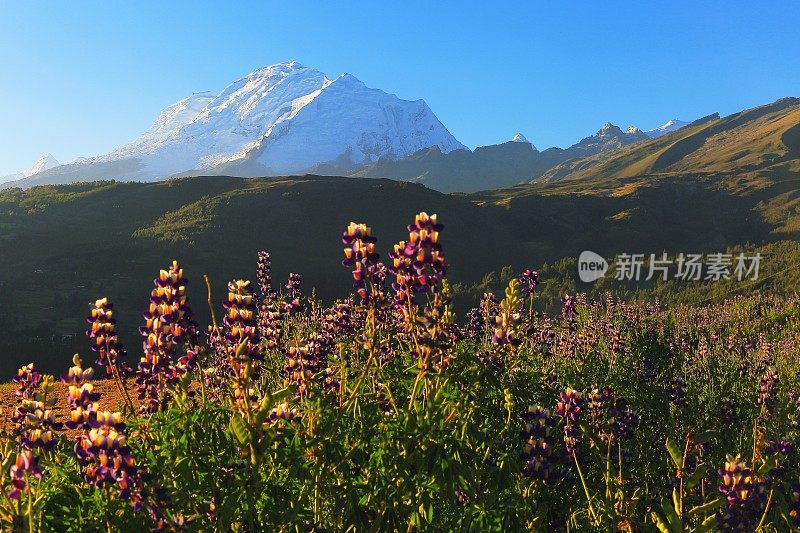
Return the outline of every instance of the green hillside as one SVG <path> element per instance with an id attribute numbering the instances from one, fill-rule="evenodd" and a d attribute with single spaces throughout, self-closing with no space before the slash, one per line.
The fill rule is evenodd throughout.
<path id="1" fill-rule="evenodd" d="M 0 191 L 0 246 L 3 261 L 0 270 L 0 353 L 13 365 L 27 359 L 46 361 L 85 346 L 82 321 L 89 301 L 106 295 L 116 303 L 123 338 L 135 353 L 138 349 L 137 330 L 155 273 L 176 257 L 183 263 L 191 281 L 189 295 L 202 324 L 208 320 L 202 274 L 209 274 L 220 298 L 224 283 L 235 277 L 254 277 L 256 251 L 266 249 L 272 254 L 275 280 L 283 280 L 290 271 L 302 273 L 307 291 L 312 287 L 326 301 L 345 294 L 349 274 L 340 266 L 340 233 L 350 220 L 368 222 L 379 239 L 378 248 L 385 259 L 392 244 L 404 237 L 403 227 L 421 210 L 438 213 L 445 225 L 443 242 L 450 267 L 449 278 L 467 293 L 490 272 L 499 272 L 506 265 L 516 272 L 575 257 L 586 248 L 610 257 L 621 252 L 661 253 L 697 250 L 711 252 L 746 243 L 760 244 L 798 236 L 775 211 L 797 197 L 786 186 L 761 189 L 756 193 L 737 191 L 710 178 L 656 180 L 625 195 L 576 193 L 561 182 L 556 186 L 532 185 L 473 195 L 443 194 L 416 184 L 376 179 L 305 176 L 301 177 L 248 179 L 220 177 L 189 178 L 149 184 L 103 182 Z"/>
<path id="2" fill-rule="evenodd" d="M 63 354 L 62 337 L 81 333 L 88 302 L 105 295 L 117 303 L 121 327 L 129 345 L 135 341 L 135 330 L 148 300 L 153 277 L 175 257 L 184 264 L 191 282 L 189 294 L 202 321 L 208 319 L 202 275 L 208 273 L 221 294 L 225 282 L 234 277 L 254 277 L 256 252 L 265 248 L 272 254 L 275 278 L 284 280 L 290 271 L 303 274 L 305 288 L 315 288 L 319 296 L 327 300 L 344 295 L 350 275 L 341 266 L 341 232 L 351 220 L 367 221 L 374 229 L 384 258 L 393 244 L 405 236 L 404 227 L 421 208 L 438 213 L 447 224 L 448 259 L 452 263 L 451 278 L 468 280 L 498 268 L 512 256 L 522 264 L 537 255 L 514 243 L 503 208 L 481 208 L 465 197 L 445 195 L 414 184 L 388 181 L 306 176 L 301 178 L 250 179 L 228 178 L 195 178 L 147 184 L 109 182 L 0 191 L 0 249 L 4 258 L 0 270 L 1 354 L 7 358 L 31 358 L 30 351 Z M 58 346 L 48 345 L 54 337 Z"/>
<path id="3" fill-rule="evenodd" d="M 723 176 L 746 181 L 749 186 L 761 186 L 760 177 L 795 175 L 800 171 L 800 98 L 784 98 L 770 104 L 745 110 L 722 118 L 715 116 L 706 117 L 672 133 L 650 141 L 634 144 L 613 152 L 607 152 L 565 162 L 547 171 L 536 182 L 564 182 L 561 190 L 584 190 L 588 185 L 591 190 L 614 194 L 626 194 L 631 188 L 630 178 L 647 176 L 648 181 L 668 177 Z"/>

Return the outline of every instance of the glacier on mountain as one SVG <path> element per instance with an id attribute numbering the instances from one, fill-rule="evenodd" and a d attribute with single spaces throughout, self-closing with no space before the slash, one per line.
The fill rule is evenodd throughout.
<path id="1" fill-rule="evenodd" d="M 150 181 L 189 171 L 219 168 L 255 168 L 260 175 L 302 173 L 318 165 L 347 158 L 352 165 L 359 165 L 376 161 L 380 158 L 399 159 L 425 148 L 437 146 L 443 153 L 467 148 L 452 136 L 423 100 L 407 101 L 378 89 L 369 88 L 349 73 L 331 79 L 321 72 L 292 61 L 261 68 L 234 82 L 217 94 L 208 92 L 196 93 L 164 109 L 149 129 L 133 141 L 108 154 L 87 158 L 33 176 L 19 185 L 69 182 L 101 172 L 106 179 Z"/>
<path id="2" fill-rule="evenodd" d="M 660 137 L 666 134 L 677 130 L 689 124 L 689 122 L 687 122 L 675 119 L 671 119 L 663 125 L 653 129 L 643 132 L 650 137 L 655 138 Z"/>

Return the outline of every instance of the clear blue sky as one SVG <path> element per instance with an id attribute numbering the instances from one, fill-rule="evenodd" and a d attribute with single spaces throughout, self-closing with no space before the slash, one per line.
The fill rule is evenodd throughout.
<path id="1" fill-rule="evenodd" d="M 570 145 L 608 121 L 624 126 L 633 124 L 647 130 L 671 118 L 692 119 L 717 111 L 725 114 L 790 95 L 800 96 L 800 1 L 571 1 L 528 0 L 489 7 L 488 2 L 397 2 L 387 8 L 388 2 L 37 2 L 0 0 L 0 175 L 30 167 L 39 154 L 51 152 L 62 162 L 109 151 L 144 131 L 164 107 L 198 90 L 222 90 L 227 84 L 261 66 L 294 59 L 334 76 L 349 71 L 367 84 L 409 99 L 423 98 L 455 136 L 470 147 L 504 141 L 520 130 L 539 147 Z"/>

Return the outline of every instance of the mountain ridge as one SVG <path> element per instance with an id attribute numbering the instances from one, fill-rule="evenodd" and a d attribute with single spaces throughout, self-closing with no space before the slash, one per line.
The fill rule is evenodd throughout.
<path id="1" fill-rule="evenodd" d="M 237 164 L 246 167 L 254 162 L 271 174 L 288 174 L 306 171 L 316 165 L 336 160 L 346 154 L 356 164 L 363 164 L 384 157 L 399 158 L 430 146 L 437 146 L 444 152 L 465 148 L 443 125 L 423 100 L 409 101 L 378 89 L 369 88 L 349 73 L 331 79 L 321 72 L 292 61 L 258 69 L 230 84 L 219 93 L 197 93 L 167 107 L 141 136 L 109 153 L 87 158 L 24 178 L 14 186 L 61 183 L 93 178 L 101 173 L 103 178 L 133 181 L 150 181 L 189 171 L 203 172 L 221 166 L 234 168 Z"/>
<path id="2" fill-rule="evenodd" d="M 38 159 L 29 170 L 4 176 L 0 176 L 0 184 L 11 182 L 23 179 L 58 166 L 60 164 L 51 153 L 47 153 Z"/>

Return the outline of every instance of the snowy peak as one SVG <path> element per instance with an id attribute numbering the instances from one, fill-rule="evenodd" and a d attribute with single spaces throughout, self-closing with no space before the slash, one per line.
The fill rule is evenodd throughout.
<path id="1" fill-rule="evenodd" d="M 54 158 L 52 154 L 49 153 L 39 158 L 29 170 L 4 176 L 0 176 L 0 184 L 23 179 L 44 171 L 55 167 L 59 165 L 59 162 Z"/>
<path id="2" fill-rule="evenodd" d="M 671 119 L 663 125 L 653 129 L 645 131 L 645 134 L 652 138 L 656 138 L 672 132 L 677 130 L 689 124 L 689 122 L 682 121 L 677 119 Z"/>
<path id="3" fill-rule="evenodd" d="M 207 92 L 196 93 L 165 108 L 148 130 L 136 139 L 110 153 L 76 161 L 69 170 L 70 176 L 63 175 L 68 169 L 51 171 L 36 178 L 37 182 L 72 181 L 72 174 L 86 174 L 87 165 L 102 165 L 104 175 L 109 179 L 152 181 L 180 173 L 224 169 L 232 175 L 266 175 L 301 173 L 332 162 L 362 165 L 381 158 L 400 159 L 421 149 L 437 147 L 444 153 L 467 148 L 450 134 L 423 100 L 408 101 L 378 89 L 370 88 L 350 73 L 330 78 L 322 72 L 292 60 L 258 69 L 232 82 L 219 93 Z"/>
<path id="4" fill-rule="evenodd" d="M 539 150 L 520 132 L 517 132 L 512 138 L 509 142 L 516 143 L 528 144 L 534 152 Z"/>
<path id="5" fill-rule="evenodd" d="M 262 138 L 252 156 L 260 164 L 279 174 L 298 172 L 321 163 L 339 161 L 343 157 L 356 166 L 374 162 L 381 158 L 399 159 L 423 149 L 437 147 L 444 153 L 467 148 L 451 135 L 423 100 L 407 101 L 378 89 L 370 88 L 351 74 L 344 74 L 331 81 L 326 78 L 318 89 L 292 102 L 291 111 L 279 119 Z"/>
<path id="6" fill-rule="evenodd" d="M 48 153 L 38 159 L 31 169 L 25 173 L 25 177 L 30 176 L 57 166 L 60 164 L 54 157 L 52 154 Z"/>

